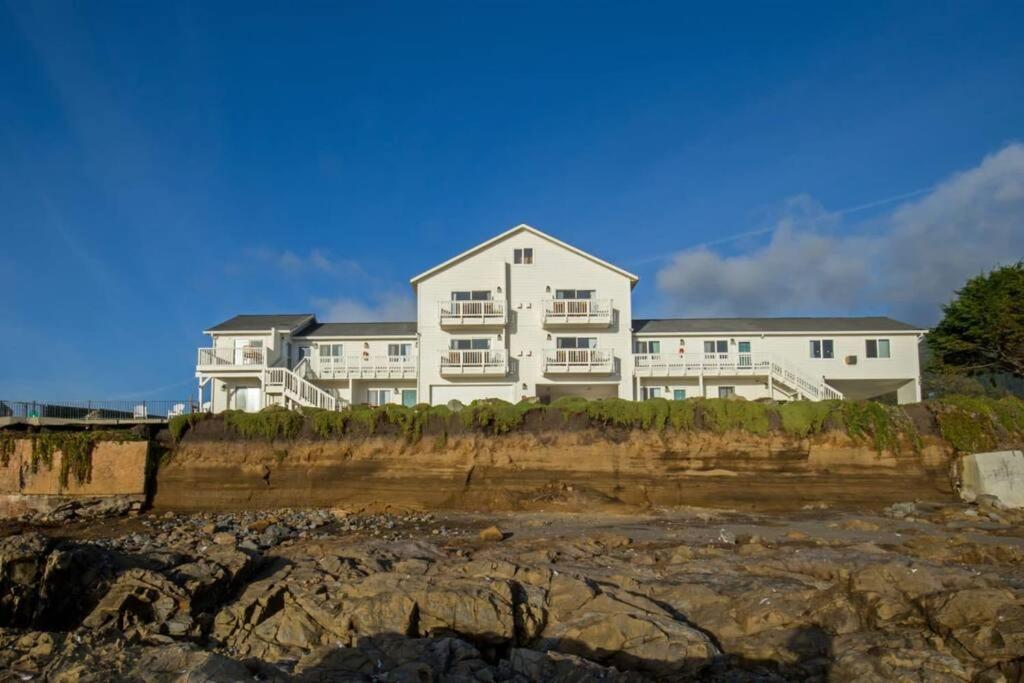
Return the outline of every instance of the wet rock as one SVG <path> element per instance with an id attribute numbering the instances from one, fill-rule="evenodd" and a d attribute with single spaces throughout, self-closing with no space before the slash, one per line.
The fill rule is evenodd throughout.
<path id="1" fill-rule="evenodd" d="M 505 536 L 504 532 L 496 526 L 490 526 L 479 532 L 478 537 L 483 541 L 493 542 L 504 540 Z"/>

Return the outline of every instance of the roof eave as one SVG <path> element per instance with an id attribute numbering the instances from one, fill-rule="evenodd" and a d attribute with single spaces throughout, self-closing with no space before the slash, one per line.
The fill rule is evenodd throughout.
<path id="1" fill-rule="evenodd" d="M 523 222 L 511 228 L 419 274 L 410 279 L 410 285 L 415 289 L 418 283 L 441 271 L 498 242 L 518 232 L 526 231 L 556 244 L 620 274 L 630 280 L 632 287 L 639 281 L 638 276 L 558 239 Z"/>

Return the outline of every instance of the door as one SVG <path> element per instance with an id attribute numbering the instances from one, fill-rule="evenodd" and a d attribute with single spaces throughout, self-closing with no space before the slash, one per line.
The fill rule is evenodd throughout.
<path id="1" fill-rule="evenodd" d="M 240 387 L 235 390 L 235 406 L 237 410 L 248 412 L 258 412 L 262 409 L 261 392 L 260 388 L 256 387 Z"/>
<path id="2" fill-rule="evenodd" d="M 407 407 L 412 407 L 416 405 L 417 399 L 417 393 L 415 389 L 403 389 L 401 393 L 402 400 L 402 404 Z"/>
<path id="3" fill-rule="evenodd" d="M 752 368 L 751 342 L 747 341 L 740 341 L 738 344 L 738 366 L 741 368 Z"/>

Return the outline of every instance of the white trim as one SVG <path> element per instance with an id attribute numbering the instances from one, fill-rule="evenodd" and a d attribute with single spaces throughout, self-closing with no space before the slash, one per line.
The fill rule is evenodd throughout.
<path id="1" fill-rule="evenodd" d="M 650 337 L 674 337 L 683 338 L 694 337 L 698 338 L 722 335 L 733 337 L 745 336 L 751 339 L 768 336 L 795 336 L 846 335 L 862 336 L 875 335 L 919 335 L 928 333 L 928 330 L 901 330 L 897 331 L 887 330 L 880 331 L 876 330 L 845 330 L 841 331 L 831 330 L 787 331 L 756 332 L 723 329 L 723 330 L 700 332 L 654 332 L 632 331 L 633 335 L 639 339 Z"/>
<path id="2" fill-rule="evenodd" d="M 639 280 L 638 276 L 558 239 L 526 224 L 520 224 L 445 261 L 438 265 L 411 278 L 409 283 L 414 287 L 421 281 L 507 238 L 521 232 L 528 232 L 542 238 L 626 277 L 634 284 Z"/>

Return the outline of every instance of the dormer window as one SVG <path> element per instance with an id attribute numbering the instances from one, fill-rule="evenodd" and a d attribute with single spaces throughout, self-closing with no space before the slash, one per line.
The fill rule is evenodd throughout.
<path id="1" fill-rule="evenodd" d="M 514 250 L 514 264 L 526 265 L 533 264 L 533 248 L 518 248 Z"/>

